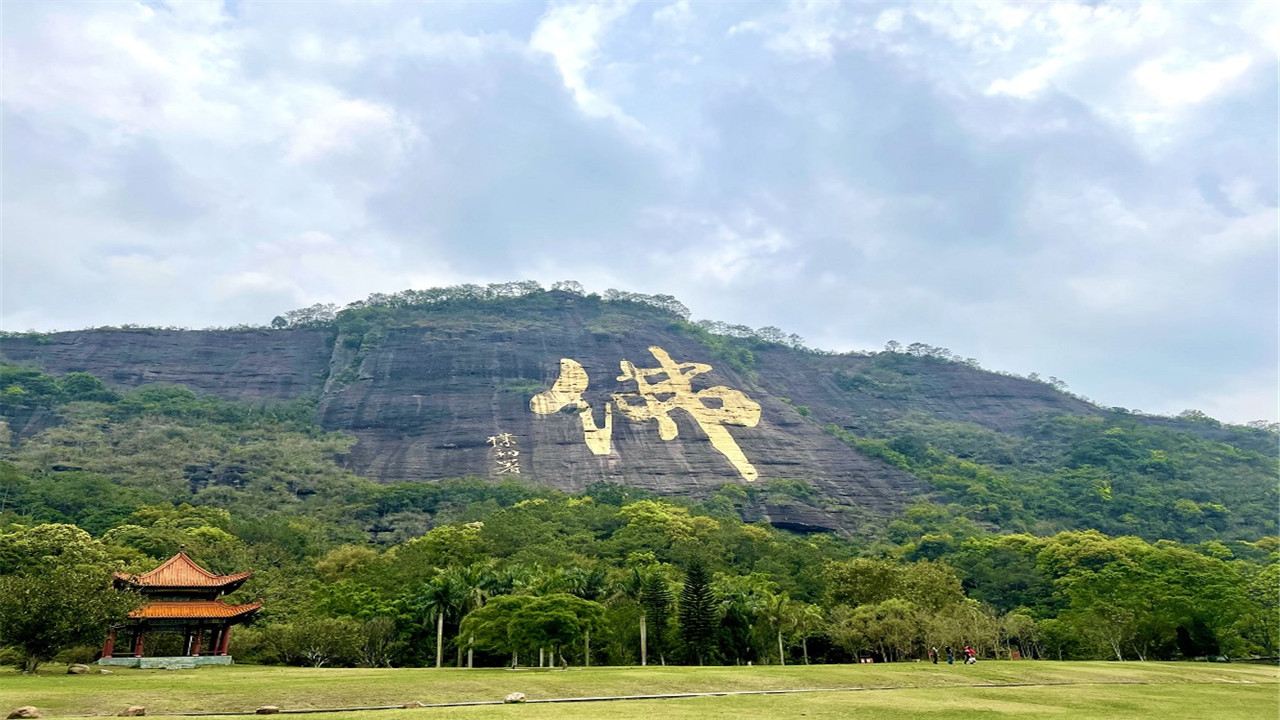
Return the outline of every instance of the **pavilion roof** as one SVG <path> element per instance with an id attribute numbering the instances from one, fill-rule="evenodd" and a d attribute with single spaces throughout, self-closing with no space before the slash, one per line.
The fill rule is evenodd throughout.
<path id="1" fill-rule="evenodd" d="M 116 579 L 122 582 L 141 587 L 186 588 L 218 588 L 241 583 L 252 575 L 252 572 L 244 572 L 227 575 L 220 575 L 213 573 L 198 565 L 184 552 L 180 552 L 152 570 L 138 575 L 115 573 Z"/>
<path id="2" fill-rule="evenodd" d="M 254 613 L 263 606 L 261 602 L 233 605 L 217 600 L 203 600 L 199 601 L 162 601 L 148 603 L 129 613 L 131 619 L 236 619 Z"/>

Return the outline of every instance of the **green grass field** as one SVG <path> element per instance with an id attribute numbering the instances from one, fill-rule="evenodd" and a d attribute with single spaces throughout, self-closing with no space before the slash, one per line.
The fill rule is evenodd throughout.
<path id="1" fill-rule="evenodd" d="M 0 670 L 0 712 L 34 704 L 48 717 L 113 715 L 130 705 L 145 705 L 149 716 L 198 712 L 245 712 L 270 703 L 286 710 L 496 700 L 517 690 L 532 700 L 572 697 L 804 689 L 817 692 L 646 700 L 344 712 L 321 716 L 375 720 L 451 718 L 644 718 L 860 718 L 1156 718 L 1280 718 L 1280 668 L 1233 664 L 988 661 L 971 667 L 904 663 L 889 665 L 726 667 L 577 668 L 565 670 L 308 669 L 252 666 L 212 667 L 186 671 L 118 670 L 109 675 L 65 675 L 61 666 L 50 666 L 34 677 Z"/>

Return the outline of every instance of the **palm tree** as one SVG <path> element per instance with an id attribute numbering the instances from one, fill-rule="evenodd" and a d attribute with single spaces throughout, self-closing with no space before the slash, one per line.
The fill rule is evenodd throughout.
<path id="1" fill-rule="evenodd" d="M 461 634 L 461 620 L 469 613 L 483 606 L 489 597 L 494 578 L 491 565 L 484 563 L 474 563 L 466 567 L 454 566 L 446 569 L 442 574 L 447 576 L 447 583 L 458 592 L 456 610 L 459 623 L 459 633 L 455 641 L 457 652 L 457 666 L 462 667 L 463 644 Z M 473 660 L 473 652 L 468 641 L 467 666 L 471 668 Z"/>
<path id="2" fill-rule="evenodd" d="M 791 601 L 786 592 L 766 597 L 761 607 L 761 617 L 775 633 L 779 655 L 780 665 L 785 666 L 785 649 L 783 635 L 784 628 L 789 618 Z"/>
<path id="3" fill-rule="evenodd" d="M 576 566 L 559 570 L 556 584 L 559 590 L 587 600 L 597 601 L 604 595 L 606 588 L 606 574 L 602 565 L 596 565 L 590 568 Z"/>
<path id="4" fill-rule="evenodd" d="M 539 565 L 530 566 L 519 563 L 507 563 L 496 568 L 493 572 L 488 584 L 490 595 L 505 595 L 538 590 L 537 585 L 545 580 L 546 574 Z"/>
<path id="5" fill-rule="evenodd" d="M 621 598 L 636 603 L 640 610 L 639 624 L 640 652 L 640 662 L 642 666 L 647 666 L 647 619 L 642 599 L 645 583 L 645 578 L 639 567 L 632 567 L 630 571 L 625 573 L 620 579 L 615 580 L 613 598 Z"/>
<path id="6" fill-rule="evenodd" d="M 809 659 L 807 651 L 807 639 L 819 633 L 825 625 L 825 620 L 822 609 L 818 606 L 813 604 L 800 602 L 793 602 L 788 606 L 787 619 L 787 626 L 801 642 L 805 665 L 809 665 Z"/>
<path id="7" fill-rule="evenodd" d="M 722 630 L 728 630 L 728 640 L 736 661 L 740 664 L 745 656 L 749 657 L 756 648 L 751 637 L 753 630 L 765 612 L 766 606 L 774 596 L 775 583 L 762 574 L 753 573 L 745 576 L 729 575 L 718 576 L 712 586 L 719 605 Z"/>
<path id="8" fill-rule="evenodd" d="M 446 571 L 441 571 L 425 585 L 421 598 L 421 607 L 436 618 L 436 668 L 442 667 L 443 659 L 444 622 L 446 615 L 456 613 L 462 604 L 465 592 L 454 575 Z"/>

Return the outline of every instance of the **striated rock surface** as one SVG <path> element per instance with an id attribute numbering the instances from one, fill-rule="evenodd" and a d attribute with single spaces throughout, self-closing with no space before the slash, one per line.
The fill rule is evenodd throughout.
<path id="1" fill-rule="evenodd" d="M 720 386 L 740 391 L 762 407 L 756 427 L 724 426 L 762 479 L 797 479 L 813 485 L 820 502 L 795 509 L 795 527 L 818 529 L 837 523 L 822 507 L 828 504 L 878 515 L 901 507 L 920 489 L 915 478 L 849 449 L 770 390 L 765 372 L 738 372 L 718 362 L 698 340 L 669 329 L 666 322 L 642 317 L 606 317 L 569 310 L 512 322 L 475 323 L 442 316 L 437 323 L 388 331 L 374 348 L 364 349 L 347 381 L 331 383 L 320 404 L 319 416 L 324 427 L 347 430 L 360 438 L 348 461 L 363 473 L 387 480 L 430 480 L 462 475 L 495 476 L 502 474 L 500 449 L 490 444 L 489 438 L 510 434 L 522 476 L 569 491 L 579 491 L 595 481 L 616 482 L 668 495 L 703 495 L 726 483 L 742 483 L 746 480 L 725 455 L 713 448 L 704 429 L 683 409 L 670 412 L 678 436 L 661 440 L 657 421 L 636 422 L 613 410 L 610 452 L 599 456 L 588 447 L 577 408 L 543 416 L 530 411 L 530 399 L 555 383 L 564 357 L 579 362 L 590 380 L 582 397 L 596 426 L 605 425 L 605 404 L 616 404 L 613 393 L 635 393 L 635 381 L 618 381 L 621 360 L 629 360 L 641 369 L 658 367 L 650 346 L 661 346 L 676 362 L 705 362 L 712 370 L 689 379 L 693 392 Z M 768 519 L 786 523 L 787 510 L 774 507 Z"/>
<path id="2" fill-rule="evenodd" d="M 318 388 L 326 375 L 333 333 L 326 330 L 240 331 L 193 331 L 138 329 L 134 330 L 93 330 L 55 333 L 37 336 L 17 336 L 0 339 L 0 358 L 12 363 L 36 365 L 54 374 L 85 370 L 117 388 L 156 383 L 176 384 L 229 399 L 242 400 L 282 400 L 302 396 Z"/>

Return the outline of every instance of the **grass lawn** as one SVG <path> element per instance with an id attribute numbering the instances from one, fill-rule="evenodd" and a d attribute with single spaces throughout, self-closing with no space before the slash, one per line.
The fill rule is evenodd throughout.
<path id="1" fill-rule="evenodd" d="M 111 675 L 65 675 L 61 666 L 49 666 L 36 677 L 0 670 L 0 713 L 30 703 L 49 716 L 113 715 L 129 705 L 146 705 L 150 716 L 189 712 L 245 712 L 266 704 L 294 709 L 496 700 L 513 691 L 524 692 L 530 700 L 569 697 L 793 689 L 838 689 L 842 691 L 655 700 L 349 712 L 320 716 L 377 720 L 448 718 L 644 718 L 875 718 L 1160 718 L 1274 718 L 1280 716 L 1280 668 L 1233 664 L 989 661 L 971 667 L 904 663 L 888 665 L 725 667 L 577 668 L 566 670 L 309 669 L 253 666 L 211 667 L 185 671 L 115 669 Z"/>

